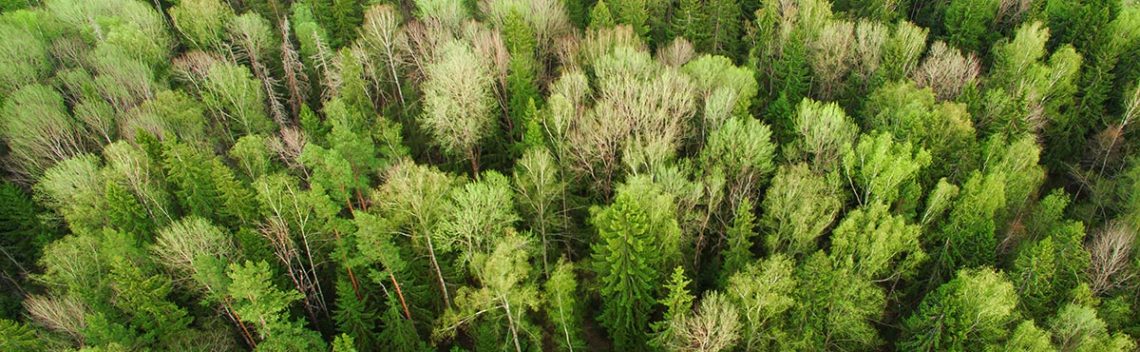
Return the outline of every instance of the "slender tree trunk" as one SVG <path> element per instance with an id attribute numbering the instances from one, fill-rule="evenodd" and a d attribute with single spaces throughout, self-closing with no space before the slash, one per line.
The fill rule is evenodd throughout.
<path id="1" fill-rule="evenodd" d="M 435 271 L 442 296 L 446 307 L 450 307 L 450 299 L 442 273 L 436 258 L 436 256 L 430 235 L 425 230 L 425 238 L 429 253 L 429 257 L 432 268 Z"/>
<path id="2" fill-rule="evenodd" d="M 513 341 L 516 351 L 517 352 L 521 352 L 521 348 L 518 337 L 518 334 L 511 310 L 509 300 L 504 298 L 503 301 L 505 310 L 507 314 L 509 328 L 512 334 Z"/>
<path id="3" fill-rule="evenodd" d="M 405 298 L 403 294 L 400 286 L 395 278 L 393 273 L 389 269 L 389 275 L 401 304 L 405 314 L 405 317 L 410 320 L 411 318 L 410 312 L 405 300 Z"/>

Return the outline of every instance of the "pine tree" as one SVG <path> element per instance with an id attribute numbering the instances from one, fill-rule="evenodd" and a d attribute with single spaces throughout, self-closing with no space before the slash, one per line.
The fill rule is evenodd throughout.
<path id="1" fill-rule="evenodd" d="M 797 272 L 796 305 L 790 310 L 792 328 L 789 333 L 791 343 L 796 349 L 819 350 L 863 350 L 872 349 L 882 343 L 877 331 L 871 323 L 884 315 L 885 295 L 882 289 L 851 270 L 835 263 L 824 255 L 821 250 L 806 259 Z"/>
<path id="2" fill-rule="evenodd" d="M 378 320 L 376 314 L 370 311 L 363 297 L 358 297 L 351 282 L 343 277 L 338 277 L 336 284 L 337 293 L 336 308 L 333 315 L 338 330 L 345 336 L 354 336 L 348 344 L 364 351 L 372 350 L 370 347 L 375 345 L 375 333 L 373 329 L 377 324 Z"/>
<path id="3" fill-rule="evenodd" d="M 127 321 L 129 326 L 140 333 L 138 340 L 140 344 L 154 346 L 171 346 L 188 328 L 193 319 L 186 310 L 168 299 L 173 289 L 173 282 L 167 277 L 161 274 L 148 274 L 134 264 L 119 257 L 111 266 L 111 287 L 116 292 L 112 303 L 129 317 Z"/>
<path id="4" fill-rule="evenodd" d="M 932 257 L 935 268 L 932 283 L 937 283 L 961 268 L 972 268 L 994 264 L 997 247 L 995 215 L 1005 204 L 1004 188 L 1005 184 L 1005 174 L 989 174 L 984 176 L 979 173 L 974 173 L 962 188 L 961 194 L 953 206 L 947 219 L 929 241 L 934 249 Z"/>
<path id="5" fill-rule="evenodd" d="M 655 234 L 649 231 L 652 225 L 646 209 L 629 194 L 620 192 L 613 204 L 606 207 L 591 209 L 591 222 L 598 231 L 600 241 L 593 248 L 594 271 L 598 276 L 601 285 L 600 290 L 603 299 L 599 321 L 609 332 L 617 348 L 627 350 L 643 350 L 649 325 L 649 314 L 654 309 L 656 282 L 664 276 L 657 267 L 664 258 L 660 258 L 661 251 L 654 247 Z"/>
<path id="6" fill-rule="evenodd" d="M 288 313 L 288 309 L 291 304 L 301 299 L 302 295 L 295 291 L 283 291 L 275 287 L 271 280 L 272 274 L 266 261 L 254 263 L 247 261 L 241 265 L 230 263 L 227 274 L 232 283 L 226 288 L 228 298 L 232 300 L 234 313 L 254 328 L 259 339 L 258 348 L 273 351 L 282 351 L 304 349 L 326 349 L 325 345 L 316 332 L 304 328 L 302 323 L 291 318 Z"/>
<path id="7" fill-rule="evenodd" d="M 0 349 L 12 351 L 37 351 L 44 347 L 42 342 L 36 335 L 35 331 L 28 326 L 12 320 L 4 319 L 0 319 Z"/>
<path id="8" fill-rule="evenodd" d="M 648 343 L 652 348 L 662 348 L 672 344 L 677 338 L 678 331 L 686 317 L 691 313 L 693 302 L 695 298 L 690 292 L 688 287 L 693 282 L 686 277 L 683 267 L 676 267 L 665 287 L 667 294 L 660 302 L 666 308 L 662 320 L 651 324 L 652 336 Z"/>
<path id="9" fill-rule="evenodd" d="M 978 52 L 986 48 L 988 43 L 994 39 L 996 34 L 991 27 L 999 11 L 1000 1 L 996 0 L 953 0 L 945 7 L 944 24 L 949 43 L 961 49 Z"/>
<path id="10" fill-rule="evenodd" d="M 615 21 L 605 1 L 606 0 L 600 0 L 595 3 L 595 6 L 591 9 L 589 19 L 589 29 L 593 30 L 597 30 L 614 27 Z"/>
<path id="11" fill-rule="evenodd" d="M 515 140 L 521 140 L 530 117 L 528 113 L 528 103 L 542 101 L 536 82 L 540 67 L 535 57 L 536 53 L 535 33 L 533 28 L 525 20 L 523 14 L 516 10 L 511 10 L 503 20 L 502 29 L 505 44 L 510 55 L 506 87 L 510 95 L 507 108 L 512 120 L 511 124 L 512 128 L 511 137 Z"/>

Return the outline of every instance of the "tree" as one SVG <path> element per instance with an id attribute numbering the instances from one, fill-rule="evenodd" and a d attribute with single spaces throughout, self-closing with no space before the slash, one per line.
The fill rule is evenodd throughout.
<path id="1" fill-rule="evenodd" d="M 251 75 L 250 71 L 246 67 L 225 63 L 216 63 L 210 67 L 204 79 L 201 90 L 202 101 L 213 111 L 219 123 L 229 128 L 231 138 L 235 139 L 243 135 L 252 134 L 266 134 L 272 132 L 275 126 L 266 114 L 265 105 L 266 95 L 259 80 Z"/>
<path id="2" fill-rule="evenodd" d="M 792 255 L 809 254 L 817 248 L 816 240 L 837 216 L 842 204 L 836 189 L 827 179 L 811 172 L 805 164 L 800 163 L 790 166 L 783 166 L 777 172 L 761 206 L 762 210 L 759 225 L 768 233 L 765 238 L 766 249 L 772 252 L 780 252 Z"/>
<path id="3" fill-rule="evenodd" d="M 557 162 L 545 147 L 536 147 L 529 150 L 516 162 L 513 177 L 514 189 L 521 218 L 531 232 L 538 236 L 541 243 L 541 252 L 544 274 L 550 271 L 550 257 L 556 256 L 555 245 L 563 240 L 564 232 L 569 223 L 564 205 L 567 195 L 568 184 L 562 178 Z"/>
<path id="4" fill-rule="evenodd" d="M 1135 343 L 1129 336 L 1119 333 L 1109 334 L 1104 321 L 1097 317 L 1097 312 L 1095 308 L 1070 303 L 1062 308 L 1054 319 L 1049 321 L 1049 330 L 1053 333 L 1053 338 L 1057 343 L 1058 351 L 1087 351 L 1091 350 L 1104 351 L 1126 351 L 1135 349 Z"/>
<path id="5" fill-rule="evenodd" d="M 459 259 L 456 264 L 462 266 L 475 264 L 474 257 L 481 253 L 489 253 L 497 244 L 494 239 L 513 231 L 513 225 L 521 219 L 515 211 L 514 195 L 511 189 L 509 179 L 495 171 L 486 171 L 479 180 L 453 189 L 449 201 L 443 210 L 445 215 L 438 225 L 440 242 L 440 247 L 445 251 L 453 251 L 458 253 Z M 471 271 L 476 272 L 478 267 L 472 267 Z"/>
<path id="6" fill-rule="evenodd" d="M 966 105 L 952 102 L 937 103 L 933 91 L 927 88 L 918 88 L 908 80 L 884 85 L 874 91 L 864 105 L 861 124 L 867 129 L 890 133 L 898 140 L 911 142 L 915 147 L 926 149 L 931 156 L 928 178 L 923 183 L 928 184 L 940 177 L 948 177 L 963 178 L 978 167 L 976 163 L 978 148 L 975 129 Z"/>
<path id="7" fill-rule="evenodd" d="M 666 307 L 662 320 L 650 324 L 652 332 L 651 338 L 648 342 L 649 346 L 655 348 L 675 349 L 677 345 L 683 345 L 686 341 L 679 341 L 681 330 L 685 328 L 684 319 L 691 314 L 692 304 L 695 298 L 688 288 L 693 282 L 686 277 L 683 267 L 675 267 L 665 288 L 668 294 L 658 302 Z"/>
<path id="8" fill-rule="evenodd" d="M 813 171 L 830 171 L 839 163 L 843 150 L 847 149 L 856 138 L 858 131 L 858 127 L 848 119 L 847 115 L 839 105 L 832 103 L 825 104 L 806 98 L 798 104 L 794 125 L 796 138 L 791 145 L 785 146 L 784 155 L 792 160 L 809 161 Z"/>
<path id="9" fill-rule="evenodd" d="M 479 171 L 478 161 L 479 147 L 482 140 L 493 133 L 495 119 L 491 86 L 492 78 L 481 58 L 477 56 L 468 44 L 458 41 L 448 41 L 438 48 L 438 59 L 427 66 L 425 74 L 427 78 L 422 87 L 424 99 L 424 112 L 420 117 L 420 123 L 432 137 L 435 144 L 450 156 L 466 158 L 470 161 L 473 175 L 477 175 Z"/>
<path id="10" fill-rule="evenodd" d="M 1001 274 L 989 268 L 961 269 L 954 279 L 942 285 L 938 289 L 924 297 L 917 311 L 903 322 L 905 335 L 898 348 L 923 351 L 948 349 L 961 350 L 978 350 L 987 345 L 1001 342 L 1009 333 L 1016 315 L 1017 296 L 1012 284 Z"/>
<path id="11" fill-rule="evenodd" d="M 732 225 L 726 232 L 728 247 L 723 253 L 723 263 L 720 272 L 721 281 L 725 282 L 734 274 L 743 269 L 749 264 L 755 262 L 756 258 L 752 250 L 754 237 L 758 235 L 755 230 L 756 224 L 756 219 L 751 201 L 746 198 L 742 201 L 735 211 Z"/>
<path id="12" fill-rule="evenodd" d="M 989 42 L 993 40 L 996 33 L 992 30 L 991 24 L 995 22 L 1001 2 L 997 0 L 953 0 L 945 7 L 944 24 L 947 37 L 949 43 L 961 49 L 977 52 L 985 48 Z"/>
<path id="13" fill-rule="evenodd" d="M 664 275 L 658 267 L 665 258 L 660 258 L 661 252 L 652 247 L 658 234 L 654 232 L 653 220 L 647 210 L 632 194 L 619 192 L 613 204 L 603 208 L 597 207 L 591 209 L 591 224 L 597 229 L 600 240 L 593 248 L 594 270 L 600 281 L 600 292 L 603 298 L 599 321 L 609 332 L 617 348 L 631 350 L 644 350 L 649 320 L 649 314 L 653 309 L 657 290 L 655 282 Z M 675 221 L 671 226 L 678 231 Z"/>
<path id="14" fill-rule="evenodd" d="M 754 119 L 734 117 L 711 134 L 699 156 L 700 164 L 707 178 L 714 175 L 725 177 L 726 193 L 730 206 L 735 206 L 744 200 L 757 199 L 759 187 L 767 182 L 775 167 L 773 161 L 777 146 L 771 142 L 771 134 L 768 126 Z"/>
<path id="15" fill-rule="evenodd" d="M 336 48 L 348 43 L 355 37 L 356 30 L 362 22 L 364 1 L 356 0 L 334 0 L 332 1 L 306 1 L 307 5 L 311 6 L 312 12 L 322 27 L 328 29 L 330 38 L 329 45 Z"/>
<path id="16" fill-rule="evenodd" d="M 448 193 L 455 182 L 454 178 L 431 167 L 419 165 L 406 159 L 389 169 L 386 176 L 387 181 L 373 195 L 372 200 L 377 206 L 379 213 L 393 222 L 393 227 L 406 229 L 411 235 L 417 245 L 416 249 L 427 255 L 444 307 L 452 306 L 440 262 L 441 251 L 437 251 L 435 243 L 440 241 L 439 225 L 444 217 Z"/>
<path id="17" fill-rule="evenodd" d="M 756 263 L 748 265 L 740 271 L 730 276 L 724 293 L 740 312 L 741 328 L 741 339 L 740 346 L 747 351 L 760 351 L 792 348 L 788 345 L 791 322 L 784 315 L 796 304 L 797 277 L 794 275 L 795 263 L 793 259 L 783 254 L 777 254 Z"/>
<path id="18" fill-rule="evenodd" d="M 792 322 L 788 342 L 796 349 L 819 350 L 861 350 L 872 349 L 882 343 L 872 323 L 884 315 L 885 297 L 883 289 L 866 280 L 860 279 L 860 274 L 839 263 L 834 263 L 821 250 L 806 259 L 796 272 L 798 285 L 795 292 L 795 304 L 789 313 Z"/>
<path id="19" fill-rule="evenodd" d="M 0 96 L 6 97 L 26 85 L 35 83 L 46 76 L 53 68 L 49 57 L 48 46 L 40 36 L 35 31 L 6 23 L 2 23 L 0 27 L 0 35 L 6 39 L 0 45 Z"/>
<path id="20" fill-rule="evenodd" d="M 253 220 L 254 214 L 253 192 L 235 178 L 232 170 L 225 166 L 217 156 L 190 145 L 183 144 L 172 140 L 163 144 L 163 166 L 166 172 L 166 179 L 173 187 L 173 193 L 178 200 L 183 210 L 189 214 L 206 218 L 224 225 L 233 226 Z"/>
<path id="21" fill-rule="evenodd" d="M 921 229 L 918 225 L 908 224 L 903 216 L 889 214 L 888 206 L 881 204 L 874 204 L 850 211 L 832 232 L 831 256 L 835 262 L 841 265 L 849 265 L 855 273 L 875 280 L 907 278 L 912 276 L 920 264 L 926 259 L 926 254 L 921 247 L 919 238 Z"/>
<path id="22" fill-rule="evenodd" d="M 930 164 L 931 156 L 922 148 L 912 152 L 911 142 L 897 143 L 891 133 L 882 133 L 874 136 L 862 135 L 853 149 L 844 152 L 841 162 L 841 169 L 854 193 L 858 204 L 867 205 L 878 203 L 892 206 L 904 212 L 909 212 L 916 208 L 921 192 L 918 176 L 922 169 Z"/>
<path id="23" fill-rule="evenodd" d="M 268 264 L 263 261 L 256 263 L 247 261 L 242 264 L 231 263 L 226 273 L 232 282 L 227 289 L 227 295 L 233 302 L 233 310 L 243 320 L 255 328 L 259 338 L 258 349 L 270 351 L 285 351 L 302 349 L 309 350 L 323 350 L 327 348 L 324 342 L 316 332 L 304 328 L 303 324 L 290 318 L 287 311 L 289 306 L 301 298 L 301 294 L 295 291 L 283 291 L 276 288 L 271 281 L 271 273 Z"/>
<path id="24" fill-rule="evenodd" d="M 29 84 L 5 97 L 2 113 L 3 128 L 0 128 L 0 133 L 7 145 L 8 153 L 6 157 L 13 173 L 29 182 L 31 178 L 38 177 L 47 169 L 56 163 L 80 154 L 86 150 L 86 142 L 77 123 L 66 111 L 63 98 L 55 89 L 39 84 Z"/>
<path id="25" fill-rule="evenodd" d="M 218 0 L 189 0 L 180 2 L 175 6 L 168 9 L 169 13 L 175 27 L 179 31 L 190 46 L 200 50 L 220 50 L 224 45 L 224 35 L 227 25 L 235 16 L 233 10 L 226 4 Z"/>
<path id="26" fill-rule="evenodd" d="M 978 77 L 981 72 L 981 63 L 976 54 L 968 52 L 964 54 L 958 49 L 948 46 L 945 42 L 937 41 L 931 46 L 930 53 L 923 61 L 921 65 L 911 75 L 918 88 L 931 88 L 935 93 L 938 99 L 942 101 L 952 100 L 958 97 L 967 89 L 976 87 Z"/>
<path id="27" fill-rule="evenodd" d="M 583 310 L 577 278 L 572 263 L 562 258 L 557 263 L 543 287 L 543 303 L 547 318 L 552 322 L 556 331 L 553 338 L 557 343 L 559 350 L 566 351 L 583 350 L 586 346 L 582 330 L 582 315 Z"/>
<path id="28" fill-rule="evenodd" d="M 994 264 L 996 258 L 997 240 L 995 233 L 997 226 L 995 219 L 997 213 L 1005 204 L 1004 188 L 1005 184 L 1005 175 L 1000 173 L 984 175 L 975 172 L 962 188 L 961 192 L 954 204 L 947 219 L 930 239 L 929 244 L 934 248 L 932 257 L 935 267 L 934 278 L 949 276 L 960 268 L 972 268 Z M 938 282 L 937 278 L 931 282 Z"/>
<path id="29" fill-rule="evenodd" d="M 34 351 L 42 347 L 42 341 L 38 339 L 34 330 L 26 325 L 18 322 L 6 319 L 0 319 L 0 347 L 9 350 Z"/>
<path id="30" fill-rule="evenodd" d="M 740 324 L 736 307 L 732 305 L 724 295 L 716 291 L 706 294 L 701 300 L 699 306 L 694 313 L 670 321 L 670 330 L 673 331 L 672 338 L 665 344 L 665 348 L 670 351 L 703 351 L 712 352 L 729 350 L 735 346 L 740 337 Z"/>
<path id="31" fill-rule="evenodd" d="M 436 329 L 433 334 L 437 339 L 453 336 L 459 326 L 474 323 L 477 319 L 485 324 L 506 324 L 506 331 L 488 341 L 495 341 L 498 350 L 509 350 L 512 344 L 516 352 L 522 351 L 524 346 L 529 349 L 540 344 L 537 338 L 526 339 L 530 336 L 535 336 L 531 331 L 535 326 L 526 320 L 527 312 L 536 309 L 539 304 L 538 289 L 528 280 L 530 254 L 528 248 L 529 244 L 526 238 L 515 235 L 507 235 L 500 238 L 492 252 L 476 253 L 477 276 L 481 284 L 479 288 L 462 287 L 456 294 L 456 308 L 447 310 L 442 318 L 442 327 Z M 489 338 L 479 334 L 478 339 Z M 493 315 L 483 315 L 491 311 Z"/>
<path id="32" fill-rule="evenodd" d="M 590 11 L 589 22 L 589 29 L 593 30 L 597 30 L 614 27 L 615 21 L 605 1 L 606 0 L 598 0 Z"/>

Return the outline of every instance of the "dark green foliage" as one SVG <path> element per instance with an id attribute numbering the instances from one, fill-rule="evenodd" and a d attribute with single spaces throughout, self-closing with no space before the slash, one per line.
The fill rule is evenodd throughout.
<path id="1" fill-rule="evenodd" d="M 646 333 L 649 327 L 649 315 L 656 300 L 656 281 L 664 277 L 657 267 L 662 260 L 658 251 L 652 248 L 656 234 L 651 232 L 652 226 L 648 213 L 632 196 L 623 193 L 618 196 L 613 204 L 604 208 L 593 208 L 591 222 L 598 231 L 600 242 L 594 246 L 595 271 L 600 279 L 603 302 L 599 322 L 606 327 L 617 348 L 628 350 L 645 350 Z"/>
<path id="2" fill-rule="evenodd" d="M 1001 2 L 997 0 L 951 0 L 945 9 L 944 22 L 948 42 L 961 49 L 972 51 L 980 51 L 986 48 L 993 39 L 996 33 L 991 30 L 997 16 Z"/>
<path id="3" fill-rule="evenodd" d="M 1005 206 L 1005 174 L 982 175 L 976 172 L 965 183 L 946 220 L 935 234 L 928 239 L 928 248 L 932 248 L 932 257 L 935 268 L 934 274 L 936 278 L 947 278 L 961 268 L 972 268 L 995 264 L 997 245 L 997 226 L 995 219 L 998 210 Z"/>
<path id="4" fill-rule="evenodd" d="M 356 35 L 356 31 L 363 19 L 363 9 L 366 2 L 361 0 L 311 0 L 300 2 L 309 6 L 320 26 L 329 31 L 329 45 L 333 48 L 338 48 L 350 42 Z"/>
<path id="5" fill-rule="evenodd" d="M 183 210 L 188 214 L 204 217 L 219 223 L 234 227 L 252 218 L 254 209 L 252 192 L 237 180 L 232 170 L 225 166 L 219 158 L 188 145 L 170 141 L 164 145 L 163 155 L 167 181 L 171 184 Z"/>
<path id="6" fill-rule="evenodd" d="M 14 184 L 4 181 L 0 186 L 0 247 L 6 259 L 0 262 L 0 269 L 4 274 L 1 278 L 5 283 L 0 300 L 0 318 L 14 318 L 18 315 L 22 289 L 21 284 L 34 268 L 34 264 L 40 255 L 42 248 L 52 240 L 52 234 L 38 216 L 40 210 L 24 191 Z"/>

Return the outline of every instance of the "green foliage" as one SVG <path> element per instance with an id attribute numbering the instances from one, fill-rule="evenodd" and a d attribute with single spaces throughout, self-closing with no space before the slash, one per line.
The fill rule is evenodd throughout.
<path id="1" fill-rule="evenodd" d="M 234 11 L 224 2 L 217 0 L 185 0 L 178 2 L 176 6 L 171 7 L 168 11 L 175 27 L 190 46 L 202 50 L 218 49 L 226 43 L 224 37 L 226 26 L 235 16 Z"/>
<path id="2" fill-rule="evenodd" d="M 777 350 L 784 348 L 792 348 L 788 344 L 792 337 L 789 330 L 792 322 L 783 317 L 796 303 L 797 278 L 794 274 L 795 262 L 789 257 L 781 254 L 777 254 L 746 267 L 729 278 L 725 293 L 734 304 L 738 306 L 742 328 L 740 346 L 744 349 L 750 351 Z"/>
<path id="3" fill-rule="evenodd" d="M 597 229 L 600 242 L 593 246 L 594 271 L 598 275 L 603 302 L 599 321 L 609 332 L 617 348 L 631 350 L 645 350 L 646 333 L 648 329 L 649 315 L 653 308 L 657 291 L 655 283 L 664 276 L 660 264 L 668 258 L 661 258 L 662 252 L 656 246 L 663 245 L 659 241 L 660 231 L 670 229 L 679 233 L 675 220 L 663 227 L 654 217 L 654 213 L 632 192 L 619 192 L 613 204 L 603 208 L 591 208 L 591 223 Z"/>
<path id="4" fill-rule="evenodd" d="M 192 146 L 174 142 L 167 142 L 163 149 L 163 165 L 166 172 L 166 179 L 173 187 L 173 193 L 179 201 L 182 209 L 189 214 L 206 218 L 215 222 L 229 226 L 236 226 L 252 218 L 254 209 L 253 193 L 234 176 L 233 170 L 225 166 L 220 158 Z"/>
<path id="5" fill-rule="evenodd" d="M 1128 351 L 1139 334 L 1136 231 L 1140 226 L 1140 171 L 1135 121 L 1140 110 L 1140 7 L 1133 0 L 867 0 L 411 0 L 42 0 L 0 0 L 0 331 L 0 350 L 165 351 L 540 351 L 865 351 Z"/>
<path id="6" fill-rule="evenodd" d="M 756 220 L 751 200 L 744 199 L 737 208 L 734 213 L 732 226 L 726 230 L 727 248 L 723 253 L 723 262 L 720 273 L 721 280 L 725 281 L 737 272 L 743 269 L 749 264 L 755 262 L 756 258 L 752 251 L 754 237 L 757 237 L 756 228 Z"/>
<path id="7" fill-rule="evenodd" d="M 584 308 L 579 293 L 578 280 L 574 271 L 574 265 L 563 259 L 558 262 L 543 287 L 543 298 L 546 315 L 555 327 L 556 332 L 552 336 L 560 350 L 567 351 L 585 348 L 585 343 L 582 328 L 582 313 Z"/>
<path id="8" fill-rule="evenodd" d="M 526 238 L 514 235 L 501 236 L 492 251 L 477 253 L 476 261 L 480 267 L 476 271 L 481 287 L 477 288 L 463 287 L 456 292 L 456 308 L 447 310 L 442 318 L 442 327 L 436 329 L 433 335 L 437 338 L 449 337 L 459 326 L 481 321 L 484 327 L 491 327 L 491 336 L 479 335 L 479 339 L 487 338 L 499 350 L 508 350 L 512 345 L 516 351 L 521 351 L 524 346 L 528 349 L 539 346 L 541 342 L 531 333 L 536 327 L 526 319 L 528 311 L 536 310 L 539 304 L 539 293 L 536 286 L 528 280 L 527 275 L 530 271 L 528 242 Z M 489 310 L 495 313 L 485 315 Z"/>
<path id="9" fill-rule="evenodd" d="M 0 21 L 0 36 L 6 39 L 0 43 L 0 95 L 5 97 L 26 85 L 34 83 L 44 78 L 50 72 L 52 65 L 49 59 L 48 45 L 30 28 L 26 28 Z"/>
<path id="10" fill-rule="evenodd" d="M 1000 10 L 1001 2 L 997 0 L 953 0 L 945 7 L 944 24 L 948 42 L 962 49 L 972 51 L 979 51 L 986 47 L 993 39 L 995 34 L 991 29 Z"/>
<path id="11" fill-rule="evenodd" d="M 983 175 L 976 173 L 961 187 L 961 192 L 954 204 L 947 219 L 928 241 L 935 250 L 932 255 L 936 277 L 945 277 L 961 268 L 971 268 L 994 264 L 997 249 L 996 224 L 995 217 L 1000 209 L 1005 206 L 1005 175 L 1000 173 Z"/>
<path id="12" fill-rule="evenodd" d="M 38 340 L 34 331 L 28 326 L 12 320 L 4 319 L 0 319 L 0 348 L 13 351 L 34 351 L 41 350 L 42 342 Z"/>
<path id="13" fill-rule="evenodd" d="M 863 208 L 858 208 L 850 212 L 846 216 L 833 231 L 831 241 L 831 256 L 837 264 L 850 266 L 855 273 L 880 280 L 887 279 L 908 278 L 912 276 L 920 263 L 926 259 L 926 255 L 920 245 L 919 237 L 921 230 L 920 226 L 908 224 L 904 217 L 890 214 L 887 206 L 880 203 Z"/>
<path id="14" fill-rule="evenodd" d="M 605 0 L 598 0 L 590 11 L 589 22 L 589 29 L 596 30 L 613 27 L 615 24 L 615 20 L 606 3 Z"/>
<path id="15" fill-rule="evenodd" d="M 964 105 L 951 102 L 936 103 L 934 93 L 928 88 L 917 88 L 912 82 L 903 81 L 895 83 L 888 83 L 873 92 L 865 105 L 861 124 L 868 129 L 888 132 L 898 139 L 911 142 L 915 146 L 929 151 L 931 158 L 931 172 L 935 178 L 951 176 L 964 177 L 979 166 L 974 163 L 978 148 L 971 118 Z"/>
<path id="16" fill-rule="evenodd" d="M 777 172 L 761 206 L 763 210 L 758 224 L 767 234 L 765 238 L 766 249 L 773 253 L 781 252 L 793 255 L 805 255 L 817 250 L 817 239 L 837 216 L 842 204 L 838 191 L 825 177 L 814 174 L 809 170 L 807 165 L 801 163 L 790 166 L 783 166 Z"/>
<path id="17" fill-rule="evenodd" d="M 312 0 L 303 2 L 311 6 L 312 11 L 321 27 L 329 30 L 329 43 L 331 47 L 337 48 L 350 42 L 356 35 L 356 30 L 361 24 L 363 17 L 363 9 L 365 2 L 360 0 L 343 0 L 321 1 Z"/>
<path id="18" fill-rule="evenodd" d="M 860 204 L 882 204 L 893 205 L 907 212 L 915 208 L 919 200 L 917 198 L 921 193 L 917 178 L 921 170 L 930 164 L 932 156 L 923 149 L 912 152 L 911 142 L 896 143 L 894 138 L 889 132 L 874 136 L 862 135 L 853 149 L 846 151 L 842 158 L 842 173 L 845 174 L 855 192 L 856 201 Z"/>
<path id="19" fill-rule="evenodd" d="M 1049 321 L 1049 328 L 1059 349 L 1065 351 L 1127 351 L 1135 349 L 1135 343 L 1128 335 L 1118 334 L 1109 334 L 1106 330 L 1105 322 L 1098 318 L 1094 308 L 1075 304 L 1069 304 L 1062 308 L 1054 319 Z"/>
<path id="20" fill-rule="evenodd" d="M 847 116 L 841 107 L 834 103 L 826 104 L 805 98 L 798 106 L 793 126 L 796 136 L 795 141 L 785 147 L 783 154 L 789 159 L 809 162 L 814 171 L 828 171 L 834 169 L 840 161 L 843 151 L 850 148 L 858 133 L 858 128 Z"/>
<path id="21" fill-rule="evenodd" d="M 847 268 L 835 264 L 820 251 L 806 259 L 796 273 L 798 285 L 795 294 L 796 305 L 790 310 L 791 328 L 789 335 L 792 348 L 808 350 L 862 350 L 871 349 L 882 343 L 872 323 L 884 314 L 885 299 L 883 290 L 869 281 L 860 279 L 860 275 Z"/>
<path id="22" fill-rule="evenodd" d="M 7 156 L 12 172 L 23 177 L 39 177 L 47 169 L 56 163 L 85 151 L 85 141 L 79 125 L 66 111 L 63 98 L 55 89 L 39 84 L 29 84 L 5 97 L 3 108 L 0 112 L 3 123 L 0 133 L 7 145 Z"/>
<path id="23" fill-rule="evenodd" d="M 675 340 L 681 339 L 679 334 L 684 327 L 684 320 L 691 313 L 693 302 L 695 298 L 688 288 L 692 283 L 686 276 L 683 268 L 677 266 L 670 277 L 669 281 L 664 287 L 668 293 L 660 302 L 665 308 L 663 320 L 650 324 L 654 334 L 648 345 L 657 348 L 665 347 L 671 350 L 676 348 L 669 345 L 684 344 Z"/>
<path id="24" fill-rule="evenodd" d="M 1016 306 L 1018 301 L 1013 286 L 1003 275 L 989 268 L 967 269 L 959 271 L 954 279 L 944 284 L 923 299 L 916 313 L 905 320 L 906 337 L 898 347 L 913 350 L 938 350 L 943 349 L 966 350 L 980 349 L 984 346 L 1002 341 L 1007 335 L 1012 324 L 1017 316 Z"/>
<path id="25" fill-rule="evenodd" d="M 210 68 L 204 79 L 201 92 L 202 100 L 213 112 L 218 122 L 229 128 L 231 137 L 235 139 L 243 135 L 252 134 L 264 134 L 272 132 L 275 126 L 273 122 L 267 115 L 264 104 L 265 98 L 265 92 L 258 81 L 246 67 L 222 63 L 217 63 Z"/>
<path id="26" fill-rule="evenodd" d="M 227 274 L 231 282 L 227 289 L 227 296 L 231 298 L 234 312 L 246 322 L 254 326 L 260 340 L 258 350 L 275 351 L 326 349 L 325 344 L 316 332 L 305 329 L 302 323 L 290 319 L 287 312 L 290 305 L 301 299 L 302 295 L 295 291 L 284 291 L 277 289 L 271 281 L 272 274 L 267 263 L 263 261 L 256 263 L 247 261 L 242 264 L 230 263 Z"/>

